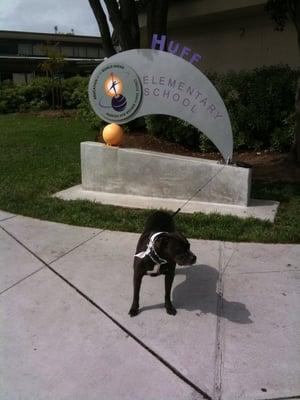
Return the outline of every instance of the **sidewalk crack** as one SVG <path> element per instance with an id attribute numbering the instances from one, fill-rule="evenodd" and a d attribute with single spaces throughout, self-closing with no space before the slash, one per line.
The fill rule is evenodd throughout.
<path id="1" fill-rule="evenodd" d="M 224 321 L 222 317 L 223 316 L 224 298 L 223 300 L 224 284 L 223 277 L 226 270 L 231 260 L 237 249 L 235 248 L 233 249 L 231 254 L 225 265 L 223 265 L 224 252 L 225 242 L 221 242 L 219 246 L 218 269 L 219 273 L 216 290 L 217 296 L 216 315 L 217 313 L 216 332 L 215 357 L 214 389 L 214 400 L 221 400 L 222 396 L 222 380 L 224 361 L 224 336 L 225 326 Z"/>
<path id="2" fill-rule="evenodd" d="M 298 395 L 286 397 L 269 398 L 268 399 L 264 398 L 265 399 L 258 399 L 261 400 L 291 400 L 293 399 L 298 400 L 300 398 L 300 394 Z"/>
<path id="3" fill-rule="evenodd" d="M 14 216 L 7 217 L 3 219 L 0 220 L 0 225 L 1 223 L 2 222 L 18 217 L 17 216 L 17 215 L 12 215 Z"/>
<path id="4" fill-rule="evenodd" d="M 91 237 L 80 243 L 65 253 L 57 257 L 53 260 L 49 262 L 49 266 L 50 265 L 54 263 L 72 252 L 81 246 L 93 239 L 97 237 L 104 232 L 106 231 L 104 229 L 99 232 Z"/>
<path id="5" fill-rule="evenodd" d="M 4 293 L 20 283 L 29 278 L 40 271 L 45 268 L 44 264 L 43 266 L 28 275 L 27 275 L 23 278 L 13 284 L 2 291 L 1 290 L 0 295 L 4 294 Z"/>

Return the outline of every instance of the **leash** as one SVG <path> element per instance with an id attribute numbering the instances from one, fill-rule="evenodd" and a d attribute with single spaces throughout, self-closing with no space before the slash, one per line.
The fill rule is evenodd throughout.
<path id="1" fill-rule="evenodd" d="M 224 164 L 222 168 L 216 173 L 211 177 L 210 177 L 206 183 L 199 188 L 191 195 L 189 199 L 184 202 L 183 205 L 176 210 L 171 216 L 173 219 L 191 200 L 206 186 L 220 173 L 221 173 L 226 166 L 228 164 Z"/>

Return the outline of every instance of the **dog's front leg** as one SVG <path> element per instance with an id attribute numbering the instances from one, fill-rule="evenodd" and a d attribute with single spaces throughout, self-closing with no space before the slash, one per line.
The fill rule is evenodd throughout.
<path id="1" fill-rule="evenodd" d="M 130 309 L 129 314 L 132 318 L 133 317 L 137 315 L 139 311 L 139 296 L 142 279 L 144 274 L 143 275 L 143 271 L 141 271 L 137 268 L 134 269 L 133 287 L 134 285 L 133 301 L 132 305 Z"/>
<path id="2" fill-rule="evenodd" d="M 166 272 L 165 277 L 165 307 L 168 314 L 172 315 L 176 315 L 177 312 L 175 308 L 173 307 L 170 296 L 171 296 L 171 290 L 175 274 L 175 265 L 174 265 Z"/>

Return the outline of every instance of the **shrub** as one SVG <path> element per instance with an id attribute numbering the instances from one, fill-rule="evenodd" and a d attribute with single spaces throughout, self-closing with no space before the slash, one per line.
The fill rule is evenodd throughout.
<path id="1" fill-rule="evenodd" d="M 200 150 L 204 152 L 217 150 L 213 144 L 206 136 L 193 126 L 182 120 L 177 118 L 168 116 L 160 115 L 154 115 L 145 117 L 145 121 L 147 130 L 155 135 L 166 139 L 173 142 L 181 144 L 191 149 Z"/>
<path id="2" fill-rule="evenodd" d="M 16 85 L 16 86 L 25 99 L 26 103 L 23 107 L 24 109 L 33 110 L 37 110 L 40 108 L 36 106 L 39 104 L 43 105 L 41 109 L 45 109 L 50 107 L 52 102 L 51 98 L 53 93 L 51 93 L 54 82 L 49 78 L 43 77 L 45 78 L 38 77 L 30 82 L 29 84 Z M 24 111 L 23 109 L 19 111 Z"/>
<path id="3" fill-rule="evenodd" d="M 87 90 L 86 93 L 82 93 L 82 97 L 77 107 L 80 117 L 86 121 L 89 125 L 91 128 L 98 129 L 102 127 L 105 122 L 103 121 L 95 114 L 90 105 L 87 93 Z"/>
<path id="4" fill-rule="evenodd" d="M 293 113 L 283 120 L 282 127 L 275 128 L 272 133 L 271 135 L 270 142 L 270 146 L 271 150 L 280 151 L 287 151 L 290 149 L 292 142 L 293 144 L 294 137 L 295 131 L 294 133 L 295 121 L 295 114 Z"/>
<path id="5" fill-rule="evenodd" d="M 280 66 L 261 67 L 251 71 L 231 72 L 224 74 L 211 73 L 207 75 L 217 88 L 221 95 L 228 110 L 232 125 L 234 145 L 235 150 L 243 149 L 256 150 L 269 149 L 281 151 L 287 151 L 293 141 L 293 130 L 295 118 L 294 113 L 294 99 L 297 79 L 300 75 L 299 71 L 292 70 L 289 66 Z M 164 137 L 169 140 L 180 143 L 189 147 L 192 145 L 195 150 L 208 151 L 215 150 L 214 146 L 207 137 L 193 127 L 182 121 L 172 117 L 160 116 L 145 117 L 147 129 L 154 134 Z"/>
<path id="6" fill-rule="evenodd" d="M 28 84 L 8 85 L 4 85 L 0 86 L 0 104 L 1 102 L 0 111 L 1 113 L 18 112 L 18 111 L 22 112 L 32 110 L 38 110 L 45 109 L 49 108 L 51 104 L 51 100 L 53 83 L 49 78 L 36 78 Z"/>
<path id="7" fill-rule="evenodd" d="M 20 106 L 26 104 L 26 100 L 18 86 L 7 85 L 3 85 L 0 89 L 0 112 L 3 113 L 7 113 L 19 111 Z"/>
<path id="8" fill-rule="evenodd" d="M 293 123 L 294 117 L 294 102 L 297 78 L 300 76 L 299 71 L 294 71 L 288 66 L 271 66 L 267 67 L 258 68 L 252 71 L 242 72 L 233 72 L 226 74 L 216 76 L 214 82 L 220 93 L 228 110 L 232 124 L 235 149 L 243 148 L 257 150 L 268 149 L 272 147 L 272 137 L 280 132 L 283 136 L 281 142 L 285 144 L 285 148 L 278 146 L 277 149 L 283 151 L 292 144 L 292 137 L 290 134 L 290 128 Z"/>
<path id="9" fill-rule="evenodd" d="M 281 65 L 259 68 L 251 71 L 231 72 L 224 74 L 212 73 L 206 74 L 220 92 L 229 113 L 232 125 L 235 150 L 243 149 L 256 150 L 269 149 L 281 151 L 286 151 L 292 143 L 295 117 L 294 112 L 294 103 L 296 80 L 300 76 L 300 72 L 293 70 L 288 66 Z M 28 84 L 16 85 L 0 85 L 0 113 L 46 109 L 51 107 L 53 90 L 58 90 L 58 86 L 61 86 L 64 108 L 79 109 L 79 115 L 88 122 L 91 127 L 98 129 L 103 123 L 93 111 L 89 103 L 87 90 L 89 77 L 76 76 L 58 82 L 45 77 L 37 78 Z M 145 125 L 148 131 L 167 140 L 182 144 L 195 150 L 208 151 L 216 150 L 211 141 L 202 133 L 194 127 L 183 121 L 172 117 L 159 115 L 140 118 L 125 125 L 127 131 L 144 129 Z"/>
<path id="10" fill-rule="evenodd" d="M 64 104 L 66 108 L 74 109 L 78 107 L 78 106 L 82 100 L 84 95 L 87 94 L 87 90 L 89 78 L 87 77 L 75 76 L 70 78 L 63 80 L 62 85 L 62 89 Z"/>

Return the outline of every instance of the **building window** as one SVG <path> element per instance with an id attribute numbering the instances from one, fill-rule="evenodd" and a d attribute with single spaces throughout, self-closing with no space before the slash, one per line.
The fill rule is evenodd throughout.
<path id="1" fill-rule="evenodd" d="M 0 72 L 0 82 L 7 83 L 11 82 L 13 79 L 13 74 L 10 72 Z"/>
<path id="2" fill-rule="evenodd" d="M 73 47 L 69 46 L 62 46 L 61 49 L 61 54 L 66 57 L 73 57 Z"/>
<path id="3" fill-rule="evenodd" d="M 88 47 L 87 50 L 87 56 L 90 58 L 98 58 L 98 48 L 96 48 Z"/>
<path id="4" fill-rule="evenodd" d="M 22 84 L 26 83 L 26 73 L 13 73 L 13 83 L 16 84 Z"/>
<path id="5" fill-rule="evenodd" d="M 87 56 L 87 48 L 85 47 L 79 47 L 79 56 L 82 57 L 86 58 Z"/>
<path id="6" fill-rule="evenodd" d="M 18 55 L 23 56 L 33 55 L 33 51 L 32 44 L 30 43 L 19 43 L 18 46 Z"/>
<path id="7" fill-rule="evenodd" d="M 74 55 L 75 57 L 86 58 L 87 56 L 87 50 L 86 48 L 81 46 L 82 47 L 74 47 Z"/>
<path id="8" fill-rule="evenodd" d="M 46 56 L 46 46 L 42 44 L 34 44 L 33 47 L 33 54 L 36 56 Z"/>
<path id="9" fill-rule="evenodd" d="M 1 42 L 0 45 L 0 54 L 3 55 L 16 55 L 18 53 L 18 49 L 16 44 L 14 43 L 5 43 Z"/>

